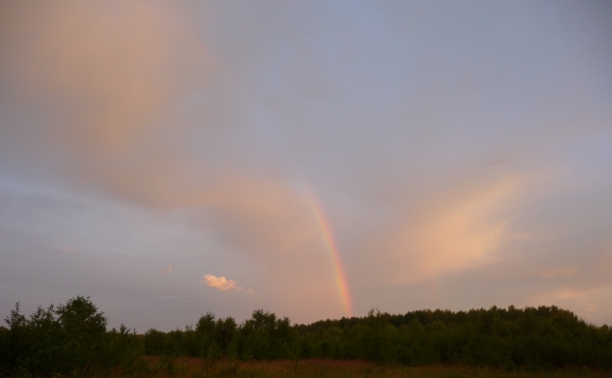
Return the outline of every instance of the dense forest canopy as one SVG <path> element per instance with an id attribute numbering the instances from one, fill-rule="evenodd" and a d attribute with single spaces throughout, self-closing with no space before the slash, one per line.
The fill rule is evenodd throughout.
<path id="1" fill-rule="evenodd" d="M 571 312 L 556 307 L 496 308 L 461 311 L 423 310 L 394 315 L 373 310 L 366 316 L 319 321 L 311 324 L 291 324 L 290 320 L 262 310 L 254 311 L 251 318 L 239 324 L 231 317 L 218 319 L 211 313 L 203 314 L 194 325 L 168 332 L 151 329 L 141 335 L 122 325 L 119 329 L 106 330 L 107 319 L 87 297 L 78 296 L 57 307 L 39 308 L 29 318 L 19 312 L 19 303 L 5 320 L 9 328 L 0 328 L 0 373 L 15 374 L 86 373 L 90 369 L 108 368 L 120 365 L 126 367 L 136 365 L 142 356 L 190 356 L 213 360 L 224 358 L 250 360 L 324 358 L 331 359 L 359 359 L 385 363 L 413 365 L 436 364 L 459 364 L 513 367 L 521 366 L 544 367 L 585 366 L 608 369 L 612 368 L 612 330 L 606 325 L 599 327 L 586 323 Z"/>

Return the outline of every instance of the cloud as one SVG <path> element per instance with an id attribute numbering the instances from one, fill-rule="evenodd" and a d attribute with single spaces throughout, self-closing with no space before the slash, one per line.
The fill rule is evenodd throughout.
<path id="1" fill-rule="evenodd" d="M 204 150 L 214 154 L 220 147 L 219 136 L 226 125 L 237 124 L 232 102 L 217 68 L 207 56 L 206 46 L 194 42 L 176 24 L 172 8 L 158 9 L 149 2 L 89 2 L 69 1 L 43 5 L 26 2 L 18 4 L 2 4 L 1 14 L 0 45 L 11 59 L 2 59 L 0 87 L 7 90 L 1 93 L 0 160 L 18 162 L 19 168 L 35 175 L 51 172 L 59 179 L 70 181 L 73 186 L 155 207 L 168 208 L 189 205 L 194 193 L 200 193 L 210 178 L 211 166 L 203 167 L 191 155 Z M 195 97 L 198 113 L 185 115 L 181 108 L 183 102 L 193 101 Z M 203 140 L 195 151 L 184 145 L 195 138 Z M 199 98 L 196 93 L 217 92 L 215 98 Z M 204 121 L 206 126 L 192 124 L 193 117 Z"/>
<path id="2" fill-rule="evenodd" d="M 385 205 L 394 208 L 394 217 L 383 218 L 383 222 L 370 225 L 376 232 L 364 232 L 355 243 L 360 254 L 355 258 L 360 260 L 358 275 L 366 274 L 374 269 L 380 270 L 377 276 L 387 284 L 401 285 L 430 279 L 448 273 L 465 271 L 496 262 L 502 258 L 499 253 L 508 241 L 517 237 L 512 223 L 527 186 L 533 184 L 528 175 L 498 175 L 494 177 L 446 182 L 438 188 L 427 193 L 410 193 L 410 197 L 390 198 Z M 381 251 L 373 256 L 372 250 Z"/>
<path id="3" fill-rule="evenodd" d="M 267 308 L 312 319 L 342 314 L 330 257 L 313 215 L 293 178 L 296 172 L 316 189 L 341 255 L 358 306 L 371 307 L 366 291 L 379 301 L 389 289 L 451 276 L 461 276 L 460 288 L 473 272 L 499 264 L 498 277 L 542 281 L 544 285 L 578 285 L 598 263 L 573 264 L 601 247 L 584 243 L 610 235 L 609 180 L 596 183 L 601 190 L 570 206 L 573 194 L 559 195 L 560 185 L 539 198 L 535 207 L 520 201 L 538 191 L 529 172 L 555 170 L 573 159 L 571 140 L 609 124 L 609 110 L 600 111 L 592 100 L 570 83 L 547 93 L 529 83 L 512 80 L 509 85 L 498 85 L 476 61 L 473 67 L 448 70 L 430 62 L 429 48 L 418 53 L 427 69 L 413 67 L 418 81 L 401 71 L 414 59 L 400 60 L 401 49 L 385 50 L 371 32 L 377 28 L 349 29 L 351 17 L 342 17 L 344 23 L 311 28 L 320 13 L 298 6 L 288 18 L 258 7 L 247 13 L 224 8 L 221 24 L 207 13 L 223 4 L 177 10 L 166 4 L 141 1 L 119 2 L 97 1 L 27 2 L 1 2 L 0 8 L 0 172 L 18 172 L 18 177 L 32 177 L 113 204 L 144 207 L 189 220 L 188 229 L 215 246 L 212 262 L 236 257 L 235 269 L 256 266 L 247 273 L 217 269 L 253 281 Z M 583 154 L 602 163 L 575 167 L 597 179 L 608 175 L 609 142 L 599 145 L 600 154 Z M 201 283 L 222 290 L 251 291 L 226 278 L 205 275 Z M 311 37 L 349 48 L 320 50 Z M 524 116 L 537 101 L 544 103 L 536 115 Z M 60 208 L 60 204 L 31 203 L 29 207 Z M 569 70 L 545 82 L 575 77 Z M 516 85 L 531 96 L 512 97 Z M 575 176 L 568 178 L 591 188 L 593 183 Z M 610 141 L 608 129 L 592 138 Z M 378 61 L 388 62 L 399 70 L 379 68 Z M 350 68 L 334 59 L 346 55 Z M 594 144 L 587 140 L 582 147 L 592 153 Z M 449 55 L 449 63 L 470 61 Z M 173 273 L 171 265 L 160 270 L 162 275 Z M 529 78 L 526 70 L 509 70 Z M 146 270 L 155 272 L 163 259 Z M 540 78 L 541 68 L 528 71 Z M 389 296 L 388 303 L 401 302 Z"/>
<path id="4" fill-rule="evenodd" d="M 215 288 L 222 291 L 227 291 L 233 289 L 238 290 L 242 290 L 242 287 L 238 286 L 236 281 L 231 280 L 227 280 L 224 276 L 219 277 L 213 276 L 215 275 L 206 274 L 200 282 L 206 284 L 207 286 Z"/>
<path id="5" fill-rule="evenodd" d="M 336 299 L 336 292 L 322 290 L 309 284 L 313 274 L 324 274 L 321 285 L 333 285 L 333 273 L 316 225 L 304 199 L 280 166 L 292 159 L 280 159 L 274 152 L 279 145 L 310 152 L 311 148 L 276 142 L 276 138 L 257 134 L 257 126 L 250 129 L 254 115 L 243 99 L 250 95 L 227 77 L 228 66 L 221 68 L 208 55 L 215 53 L 205 43 L 206 39 L 186 32 L 188 23 L 172 7 L 146 2 L 89 2 L 69 1 L 43 6 L 1 4 L 0 43 L 9 59 L 3 59 L 0 83 L 6 89 L 0 102 L 0 165 L 12 162 L 10 168 L 31 176 L 56 181 L 61 186 L 111 200 L 168 212 L 185 212 L 227 251 L 248 259 L 255 266 L 265 265 L 267 274 L 257 282 L 258 291 L 267 295 L 270 303 L 309 308 L 300 298 L 309 297 L 332 304 Z M 275 282 L 286 282 L 287 292 L 277 290 Z M 272 144 L 275 148 L 261 148 L 260 142 Z M 168 7 L 160 11 L 154 7 Z"/>
<path id="6" fill-rule="evenodd" d="M 237 282 L 233 280 L 229 280 L 223 276 L 217 277 L 213 275 L 208 274 L 204 275 L 200 283 L 206 284 L 207 286 L 223 291 L 235 290 L 241 292 L 248 295 L 257 296 L 255 289 L 251 288 L 246 288 L 237 284 Z"/>
<path id="7" fill-rule="evenodd" d="M 521 188 L 524 184 L 517 178 L 505 178 L 486 187 L 477 189 L 452 199 L 437 209 L 428 209 L 427 214 L 423 214 L 411 236 L 414 243 L 410 243 L 413 250 L 418 255 L 416 263 L 421 274 L 430 275 L 469 268 L 494 261 L 496 257 L 494 254 L 510 236 L 508 228 L 509 218 L 506 212 L 520 192 Z"/>

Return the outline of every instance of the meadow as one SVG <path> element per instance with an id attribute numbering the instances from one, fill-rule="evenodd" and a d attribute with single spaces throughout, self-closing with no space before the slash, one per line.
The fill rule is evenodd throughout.
<path id="1" fill-rule="evenodd" d="M 510 371 L 498 368 L 443 365 L 423 366 L 380 365 L 365 361 L 343 361 L 320 359 L 313 359 L 298 361 L 281 360 L 271 361 L 254 361 L 246 362 L 225 360 L 212 363 L 196 358 L 178 358 L 174 359 L 154 358 L 148 358 L 145 365 L 141 366 L 138 370 L 128 373 L 121 371 L 116 371 L 110 375 L 119 378 L 137 376 L 170 377 L 200 378 L 208 377 L 271 378 L 398 378 L 404 377 L 409 378 L 461 378 L 465 377 L 500 378 L 506 378 L 591 377 L 595 378 L 612 377 L 612 372 L 594 370 L 583 367 L 569 367 L 561 369 L 538 370 L 518 369 Z"/>

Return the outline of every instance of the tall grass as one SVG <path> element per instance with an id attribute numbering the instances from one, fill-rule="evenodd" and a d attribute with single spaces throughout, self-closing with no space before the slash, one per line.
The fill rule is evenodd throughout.
<path id="1" fill-rule="evenodd" d="M 404 377 L 409 378 L 463 378 L 471 377 L 494 378 L 540 378 L 565 377 L 569 378 L 588 377 L 597 378 L 612 377 L 610 372 L 591 370 L 584 367 L 534 371 L 524 370 L 507 370 L 490 368 L 463 366 L 446 366 L 440 365 L 412 367 L 397 365 L 377 365 L 373 363 L 364 361 L 345 361 L 314 359 L 297 361 L 293 360 L 261 361 L 242 362 L 234 360 L 209 361 L 196 358 L 178 358 L 170 359 L 166 357 L 143 359 L 141 365 L 128 371 L 119 369 L 112 372 L 100 372 L 99 377 L 114 377 L 118 378 L 133 377 L 147 377 L 170 378 L 174 377 L 189 378 L 221 378 L 225 377 L 252 378 L 394 378 Z"/>

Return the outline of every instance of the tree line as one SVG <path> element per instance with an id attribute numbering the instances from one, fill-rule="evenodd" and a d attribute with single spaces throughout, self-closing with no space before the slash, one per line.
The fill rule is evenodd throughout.
<path id="1" fill-rule="evenodd" d="M 606 325 L 600 327 L 586 323 L 571 312 L 554 306 L 546 307 L 472 309 L 466 312 L 419 310 L 397 316 L 372 310 L 365 316 L 320 321 L 310 324 L 292 324 L 288 318 L 280 318 L 272 313 L 256 309 L 250 318 L 239 324 L 231 317 L 217 319 L 211 312 L 201 316 L 195 325 L 167 332 L 150 329 L 141 335 L 122 325 L 119 329 L 107 330 L 107 319 L 88 298 L 79 296 L 58 307 L 39 308 L 28 318 L 19 312 L 19 303 L 5 320 L 9 328 L 0 328 L 0 375 L 42 375 L 71 373 L 85 375 L 90 371 L 120 366 L 127 368 L 143 363 L 143 356 L 177 357 L 181 356 L 200 357 L 209 362 L 224 358 L 243 360 L 303 359 L 312 358 L 339 359 L 360 359 L 385 364 L 423 365 L 430 364 L 461 364 L 506 367 L 545 367 L 585 366 L 606 369 L 612 369 L 612 329 Z"/>

